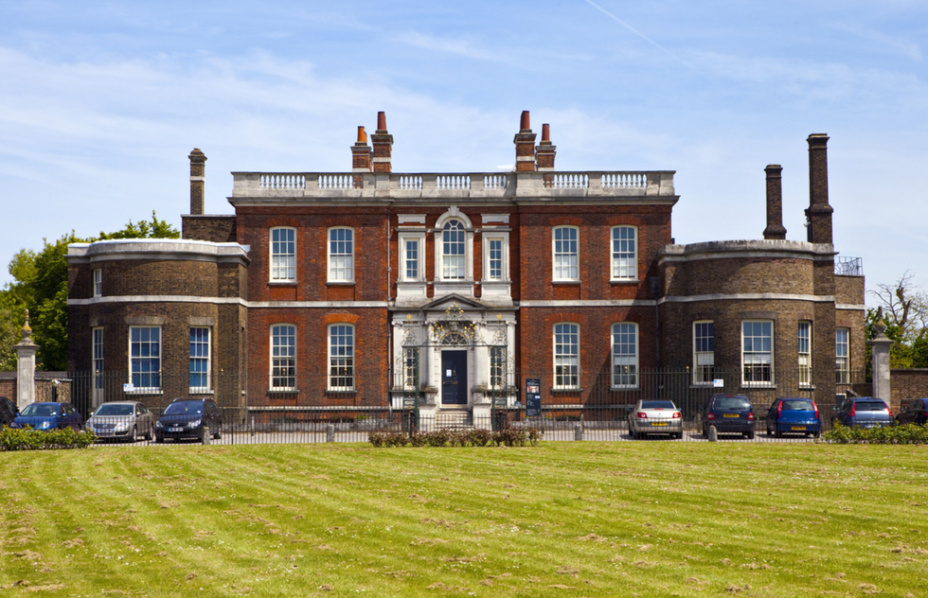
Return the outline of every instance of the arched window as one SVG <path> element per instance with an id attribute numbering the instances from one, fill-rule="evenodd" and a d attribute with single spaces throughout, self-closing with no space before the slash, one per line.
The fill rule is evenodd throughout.
<path id="1" fill-rule="evenodd" d="M 466 248 L 465 225 L 459 220 L 450 220 L 442 227 L 442 280 L 464 280 L 466 276 Z"/>

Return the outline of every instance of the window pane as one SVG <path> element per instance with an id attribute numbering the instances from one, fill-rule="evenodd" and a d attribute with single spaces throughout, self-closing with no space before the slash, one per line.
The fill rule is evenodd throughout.
<path id="1" fill-rule="evenodd" d="M 329 230 L 329 281 L 338 281 L 349 282 L 354 280 L 353 273 L 353 230 L 345 228 L 335 228 Z"/>
<path id="2" fill-rule="evenodd" d="M 276 228 L 271 230 L 271 263 L 270 265 L 271 273 L 270 277 L 272 281 L 288 281 L 295 280 L 295 229 L 289 228 Z"/>
<path id="3" fill-rule="evenodd" d="M 613 279 L 627 279 L 632 280 L 637 278 L 637 257 L 636 228 L 632 227 L 616 227 L 612 229 L 612 275 Z"/>
<path id="4" fill-rule="evenodd" d="M 579 325 L 566 323 L 555 325 L 554 341 L 555 345 L 555 388 L 579 388 Z"/>
<path id="5" fill-rule="evenodd" d="M 329 332 L 329 389 L 354 389 L 353 373 L 354 369 L 353 358 L 354 351 L 353 332 L 353 325 L 331 325 Z"/>
<path id="6" fill-rule="evenodd" d="M 578 229 L 571 227 L 558 227 L 553 230 L 554 254 L 554 279 L 559 280 L 579 280 L 578 254 Z"/>
<path id="7" fill-rule="evenodd" d="M 637 347 L 637 325 L 633 323 L 616 323 L 612 327 L 613 387 L 637 387 L 638 352 Z"/>
<path id="8" fill-rule="evenodd" d="M 292 389 L 296 387 L 295 378 L 296 327 L 289 325 L 276 325 L 271 327 L 271 387 L 277 389 Z"/>

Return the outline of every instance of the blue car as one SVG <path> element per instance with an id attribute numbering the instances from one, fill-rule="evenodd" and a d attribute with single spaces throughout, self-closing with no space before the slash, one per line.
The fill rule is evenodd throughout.
<path id="1" fill-rule="evenodd" d="M 812 399 L 799 397 L 782 397 L 775 400 L 768 411 L 766 421 L 766 427 L 767 435 L 779 438 L 784 434 L 793 434 L 812 435 L 817 438 L 821 436 L 821 422 L 818 407 Z"/>
<path id="2" fill-rule="evenodd" d="M 38 430 L 49 430 L 62 429 L 70 427 L 76 431 L 82 430 L 83 421 L 81 416 L 70 403 L 50 402 L 37 402 L 26 406 L 11 424 L 11 428 L 24 428 L 28 426 Z"/>

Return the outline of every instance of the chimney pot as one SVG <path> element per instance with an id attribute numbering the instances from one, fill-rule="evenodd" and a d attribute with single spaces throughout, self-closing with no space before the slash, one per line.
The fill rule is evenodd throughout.
<path id="1" fill-rule="evenodd" d="M 385 111 L 379 111 L 377 118 L 377 130 L 371 137 L 373 149 L 373 172 L 382 173 L 388 173 L 392 172 L 392 154 L 393 136 L 389 134 L 387 129 Z"/>
<path id="2" fill-rule="evenodd" d="M 770 240 L 781 239 L 785 239 L 786 235 L 786 230 L 782 224 L 782 176 L 781 178 L 782 167 L 777 164 L 770 164 L 764 169 L 767 175 L 766 182 L 767 198 L 766 196 L 767 225 L 764 231 L 764 238 Z"/>
<path id="3" fill-rule="evenodd" d="M 367 135 L 364 126 L 358 126 L 357 143 L 363 144 L 367 142 Z"/>
<path id="4" fill-rule="evenodd" d="M 530 131 L 530 113 L 528 110 L 524 110 L 521 115 L 521 119 L 520 128 L 521 131 Z"/>
<path id="5" fill-rule="evenodd" d="M 542 127 L 542 143 L 550 142 L 550 125 L 546 122 Z"/>
<path id="6" fill-rule="evenodd" d="M 378 113 L 377 128 L 377 132 L 386 132 L 387 128 L 385 113 L 384 111 L 379 111 Z"/>
<path id="7" fill-rule="evenodd" d="M 190 215 L 202 215 L 204 211 L 205 181 L 205 163 L 207 158 L 203 152 L 198 148 L 194 148 L 188 157 L 190 162 Z"/>
<path id="8" fill-rule="evenodd" d="M 525 110 L 521 116 L 520 131 L 514 136 L 514 143 L 516 146 L 516 159 L 515 172 L 531 172 L 535 171 L 535 142 L 536 136 L 531 130 L 530 126 L 529 111 Z"/>

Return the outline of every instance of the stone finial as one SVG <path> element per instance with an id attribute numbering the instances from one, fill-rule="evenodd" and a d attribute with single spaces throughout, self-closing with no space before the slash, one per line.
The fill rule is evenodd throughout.
<path id="1" fill-rule="evenodd" d="M 28 308 L 25 311 L 25 322 L 21 332 L 22 337 L 22 341 L 24 344 L 28 344 L 32 343 L 31 334 L 32 330 L 29 324 L 30 318 Z"/>

